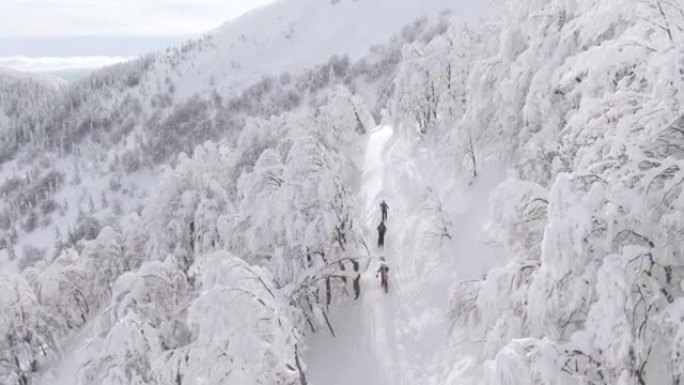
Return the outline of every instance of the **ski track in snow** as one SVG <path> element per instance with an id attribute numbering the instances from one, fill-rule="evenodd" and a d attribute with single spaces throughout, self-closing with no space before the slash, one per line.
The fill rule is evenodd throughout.
<path id="1" fill-rule="evenodd" d="M 360 334 L 365 339 L 372 342 L 372 347 L 382 375 L 380 384 L 400 384 L 400 376 L 398 364 L 397 347 L 394 321 L 396 317 L 394 303 L 396 288 L 390 270 L 389 281 L 390 295 L 383 292 L 376 274 L 379 264 L 379 258 L 383 256 L 387 259 L 388 265 L 392 267 L 392 251 L 388 242 L 386 242 L 386 250 L 378 250 L 376 243 L 376 227 L 379 223 L 372 219 L 378 218 L 379 204 L 384 194 L 384 188 L 385 166 L 383 152 L 387 143 L 394 133 L 390 126 L 381 126 L 370 136 L 364 163 L 363 178 L 367 217 L 366 226 L 371 237 L 367 241 L 372 251 L 372 256 L 362 277 L 363 287 L 363 304 L 366 328 Z"/>
<path id="2" fill-rule="evenodd" d="M 365 202 L 367 243 L 371 251 L 372 259 L 361 266 L 365 269 L 361 276 L 362 294 L 361 300 L 332 312 L 331 319 L 336 329 L 336 338 L 322 332 L 311 338 L 307 358 L 310 381 L 313 385 L 335 385 L 339 384 L 382 385 L 437 384 L 444 382 L 442 376 L 449 371 L 447 344 L 449 326 L 447 317 L 450 289 L 454 283 L 454 273 L 461 280 L 479 278 L 496 263 L 496 250 L 482 244 L 480 238 L 488 208 L 488 193 L 504 178 L 501 172 L 486 175 L 475 185 L 463 189 L 459 197 L 453 199 L 458 222 L 453 228 L 453 258 L 446 259 L 433 266 L 424 266 L 409 255 L 407 250 L 401 250 L 399 228 L 408 226 L 398 222 L 403 216 L 398 207 L 392 212 L 393 196 L 397 196 L 402 192 L 385 190 L 385 149 L 394 133 L 391 126 L 380 126 L 370 135 L 364 161 L 362 194 Z M 384 199 L 389 203 L 388 229 L 384 251 L 377 248 L 377 226 L 380 220 L 379 202 Z M 385 257 L 390 267 L 388 295 L 383 293 L 376 275 L 381 255 Z M 465 359 L 461 371 L 468 370 L 472 361 Z"/>
<path id="3" fill-rule="evenodd" d="M 332 310 L 331 319 L 336 330 L 336 338 L 326 333 L 319 333 L 311 338 L 306 358 L 310 380 L 313 385 L 392 385 L 398 382 L 390 375 L 396 372 L 394 365 L 396 358 L 394 347 L 393 327 L 387 323 L 392 319 L 392 294 L 387 296 L 382 292 L 376 277 L 378 252 L 375 227 L 369 214 L 366 225 L 371 236 L 366 241 L 373 253 L 373 260 L 362 263 L 363 272 L 360 280 L 362 291 L 362 299 L 348 306 Z M 363 175 L 363 195 L 366 205 L 366 212 L 371 213 L 375 208 L 377 198 L 383 189 L 384 165 L 382 151 L 394 132 L 390 127 L 384 125 L 370 135 L 365 157 Z M 390 279 L 390 294 L 394 288 Z"/>

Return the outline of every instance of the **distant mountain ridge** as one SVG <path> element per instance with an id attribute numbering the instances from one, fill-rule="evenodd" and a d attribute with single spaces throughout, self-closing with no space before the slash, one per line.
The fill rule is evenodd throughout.
<path id="1" fill-rule="evenodd" d="M 60 88 L 66 85 L 66 81 L 56 76 L 36 73 L 32 73 L 20 71 L 5 67 L 0 66 L 0 81 L 6 82 L 12 80 L 31 80 L 48 86 L 52 86 L 55 88 Z"/>

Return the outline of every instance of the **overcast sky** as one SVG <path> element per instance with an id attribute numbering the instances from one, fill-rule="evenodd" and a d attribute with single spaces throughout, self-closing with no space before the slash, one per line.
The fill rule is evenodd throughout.
<path id="1" fill-rule="evenodd" d="M 269 3 L 275 0 L 0 0 L 0 65 L 26 71 L 55 73 L 68 76 L 68 72 L 78 72 L 118 61 L 147 52 L 157 50 L 214 29 L 224 22 L 235 18 L 259 6 Z"/>

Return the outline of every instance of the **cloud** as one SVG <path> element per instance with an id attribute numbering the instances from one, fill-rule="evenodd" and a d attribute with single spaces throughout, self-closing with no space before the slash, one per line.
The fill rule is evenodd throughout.
<path id="1" fill-rule="evenodd" d="M 82 71 L 91 70 L 125 61 L 129 59 L 124 57 L 96 56 L 70 57 L 35 57 L 14 56 L 10 57 L 0 57 L 0 66 L 10 68 L 24 72 L 51 73 L 57 73 L 67 71 Z"/>
<path id="2" fill-rule="evenodd" d="M 0 37 L 101 35 L 158 36 L 197 34 L 206 32 L 227 21 L 235 18 L 259 6 L 269 3 L 275 0 L 194 0 L 190 2 L 186 0 L 119 0 L 105 3 L 101 0 L 0 0 Z"/>
<path id="3" fill-rule="evenodd" d="M 191 36 L 140 37 L 136 36 L 81 36 L 63 37 L 57 36 L 53 37 L 0 37 L 0 57 L 24 56 L 29 57 L 47 57 L 106 56 L 129 57 L 138 56 L 162 50 L 168 47 L 176 46 L 192 38 Z"/>

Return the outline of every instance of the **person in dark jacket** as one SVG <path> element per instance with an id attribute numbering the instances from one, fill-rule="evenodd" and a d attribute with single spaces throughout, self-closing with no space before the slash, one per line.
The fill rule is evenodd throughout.
<path id="1" fill-rule="evenodd" d="M 380 206 L 382 214 L 382 222 L 385 222 L 387 219 L 388 215 L 388 211 L 389 207 L 387 203 L 386 203 L 384 199 L 380 204 Z"/>
<path id="2" fill-rule="evenodd" d="M 379 226 L 377 227 L 378 233 L 378 247 L 380 248 L 384 248 L 384 239 L 386 231 L 386 227 L 384 223 L 385 222 L 381 222 Z"/>

